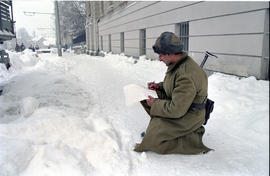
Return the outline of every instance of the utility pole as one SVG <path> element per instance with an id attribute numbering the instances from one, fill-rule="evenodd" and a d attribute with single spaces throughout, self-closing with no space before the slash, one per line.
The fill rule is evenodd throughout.
<path id="1" fill-rule="evenodd" d="M 58 4 L 57 0 L 55 2 L 55 15 L 56 31 L 56 43 L 58 50 L 58 56 L 62 56 L 62 52 L 61 37 L 60 25 L 59 14 Z"/>
<path id="2" fill-rule="evenodd" d="M 92 14 L 93 20 L 93 24 L 95 35 L 94 33 L 95 39 L 95 55 L 97 56 L 99 53 L 99 33 L 98 29 L 97 14 L 98 16 L 97 11 L 97 6 L 99 2 L 93 2 L 93 10 L 94 8 L 93 12 L 93 16 Z"/>

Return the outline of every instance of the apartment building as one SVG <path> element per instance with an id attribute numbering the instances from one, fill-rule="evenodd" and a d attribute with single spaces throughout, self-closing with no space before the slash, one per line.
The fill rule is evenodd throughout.
<path id="1" fill-rule="evenodd" d="M 218 56 L 218 58 L 209 58 L 204 67 L 204 69 L 242 76 L 254 76 L 259 79 L 269 79 L 269 2 L 265 1 L 246 1 L 231 2 L 201 1 L 192 2 L 190 1 L 86 1 L 86 8 L 87 12 L 86 39 L 87 47 L 90 53 L 101 51 L 116 53 L 123 53 L 128 56 L 138 57 L 145 54 L 148 59 L 158 59 L 158 55 L 153 52 L 152 47 L 157 37 L 164 31 L 170 31 L 176 33 L 180 38 L 184 46 L 184 49 L 199 65 L 203 59 L 206 50 Z"/>

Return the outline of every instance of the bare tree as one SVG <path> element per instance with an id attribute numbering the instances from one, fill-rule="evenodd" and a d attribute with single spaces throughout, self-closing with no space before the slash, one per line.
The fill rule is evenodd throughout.
<path id="1" fill-rule="evenodd" d="M 86 20 L 85 13 L 86 13 L 85 6 L 85 1 L 59 1 L 60 24 L 62 39 L 65 38 L 65 37 L 67 34 L 73 37 L 75 37 L 81 34 L 85 29 L 85 22 L 86 24 L 85 18 Z"/>
<path id="2" fill-rule="evenodd" d="M 32 38 L 29 34 L 25 28 L 19 28 L 17 31 L 17 38 L 18 42 L 21 42 L 19 43 L 23 42 L 25 45 L 26 46 L 30 46 L 28 45 L 32 44 Z"/>

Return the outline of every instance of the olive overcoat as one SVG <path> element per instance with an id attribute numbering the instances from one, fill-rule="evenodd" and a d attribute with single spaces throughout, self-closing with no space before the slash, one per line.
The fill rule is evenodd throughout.
<path id="1" fill-rule="evenodd" d="M 202 139 L 205 130 L 203 126 L 202 126 L 205 120 L 205 110 L 203 109 L 190 108 L 191 103 L 197 103 L 201 104 L 205 102 L 207 98 L 207 91 L 208 83 L 206 74 L 193 59 L 188 56 L 187 53 L 183 53 L 178 62 L 169 65 L 163 82 L 159 83 L 160 89 L 161 90 L 157 91 L 159 98 L 155 100 L 151 107 L 147 105 L 144 100 L 143 106 L 149 115 L 150 115 L 151 119 L 141 144 L 137 144 L 134 150 L 138 152 L 147 151 L 153 151 L 162 154 L 180 153 L 183 154 L 195 154 L 203 152 L 208 152 L 210 149 L 203 144 Z"/>

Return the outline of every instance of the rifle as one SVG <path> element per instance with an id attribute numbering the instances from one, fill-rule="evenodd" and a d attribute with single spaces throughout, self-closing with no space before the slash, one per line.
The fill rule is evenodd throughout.
<path id="1" fill-rule="evenodd" d="M 199 109 L 205 109 L 206 111 L 205 117 L 205 121 L 204 125 L 206 125 L 208 120 L 209 120 L 210 116 L 210 113 L 213 111 L 214 107 L 214 101 L 211 100 L 207 98 L 206 103 L 201 104 L 197 104 L 193 103 L 191 104 L 191 108 L 194 108 L 192 107 Z M 201 64 L 200 65 L 200 66 L 202 69 L 209 56 L 212 56 L 218 58 L 217 56 L 207 51 L 205 52 L 205 56 Z"/>
<path id="2" fill-rule="evenodd" d="M 205 52 L 205 56 L 201 64 L 200 65 L 200 66 L 202 69 L 209 56 L 212 56 L 218 58 L 217 56 L 207 51 Z"/>

